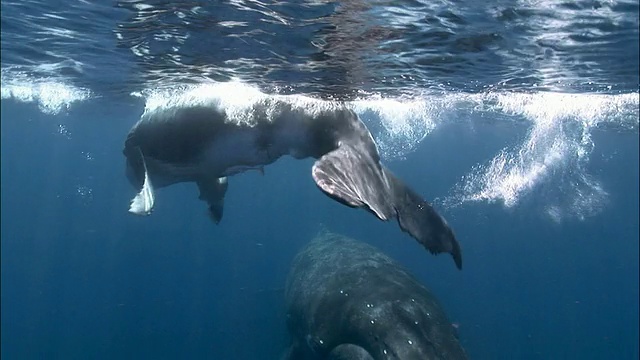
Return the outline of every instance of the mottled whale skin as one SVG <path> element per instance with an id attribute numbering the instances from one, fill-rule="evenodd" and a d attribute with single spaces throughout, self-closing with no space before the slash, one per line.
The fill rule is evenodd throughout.
<path id="1" fill-rule="evenodd" d="M 292 344 L 284 358 L 288 360 L 365 360 L 399 359 L 403 360 L 468 359 L 457 338 L 453 327 L 436 298 L 410 274 L 393 260 L 372 246 L 337 234 L 323 233 L 316 237 L 295 256 L 287 279 L 285 294 L 287 313 L 287 326 L 292 338 Z"/>
<path id="2" fill-rule="evenodd" d="M 128 134 L 123 152 L 126 158 L 127 177 L 140 192 L 131 202 L 130 213 L 149 215 L 154 207 L 156 189 L 180 182 L 195 182 L 200 190 L 200 199 L 208 203 L 211 217 L 217 223 L 222 219 L 224 198 L 228 186 L 227 177 L 250 169 L 261 169 L 286 154 L 298 159 L 311 157 L 317 159 L 312 168 L 312 175 L 316 184 L 326 195 L 350 207 L 365 208 L 381 220 L 397 219 L 401 229 L 413 237 L 433 254 L 446 252 L 451 254 L 458 269 L 463 265 L 460 247 L 449 225 L 428 203 L 382 165 L 376 145 L 369 131 L 354 111 L 339 103 L 324 107 L 298 106 L 274 97 L 257 103 L 240 115 L 231 113 L 217 102 L 194 105 L 178 105 L 146 111 Z"/>

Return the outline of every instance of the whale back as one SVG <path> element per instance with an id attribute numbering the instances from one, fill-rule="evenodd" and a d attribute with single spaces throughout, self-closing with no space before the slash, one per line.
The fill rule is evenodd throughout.
<path id="1" fill-rule="evenodd" d="M 443 309 L 433 294 L 408 272 L 393 260 L 372 246 L 337 234 L 325 233 L 312 240 L 294 259 L 286 284 L 285 295 L 288 314 L 288 326 L 294 338 L 294 346 L 299 347 L 297 354 L 312 354 L 312 356 L 298 356 L 302 359 L 315 357 L 326 358 L 336 353 L 355 354 L 355 359 L 367 352 L 374 360 L 385 359 L 467 359 L 464 351 L 456 338 L 454 330 Z M 355 347 L 337 350 L 342 344 L 350 344 Z"/>

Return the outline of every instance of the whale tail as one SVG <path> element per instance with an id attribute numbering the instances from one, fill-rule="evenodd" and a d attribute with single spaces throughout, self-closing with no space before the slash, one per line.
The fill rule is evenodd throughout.
<path id="1" fill-rule="evenodd" d="M 396 218 L 401 229 L 408 233 L 433 254 L 446 252 L 451 254 L 457 267 L 461 270 L 462 264 L 461 250 L 453 232 L 442 216 L 439 215 L 431 205 L 373 158 L 369 150 L 357 143 L 344 143 L 336 149 L 326 154 L 316 161 L 312 170 L 312 175 L 318 187 L 328 196 L 348 206 L 356 208 L 363 207 L 384 221 Z"/>

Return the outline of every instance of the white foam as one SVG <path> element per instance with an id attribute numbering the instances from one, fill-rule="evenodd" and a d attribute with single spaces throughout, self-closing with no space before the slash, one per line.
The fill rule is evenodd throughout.
<path id="1" fill-rule="evenodd" d="M 255 121 L 254 112 L 261 111 L 269 118 L 273 118 L 280 108 L 278 105 L 285 103 L 307 114 L 312 115 L 317 112 L 338 106 L 338 102 L 324 101 L 301 95 L 269 95 L 262 92 L 256 87 L 236 81 L 221 83 L 211 83 L 149 92 L 146 96 L 145 113 L 170 111 L 183 107 L 200 106 L 215 107 L 224 109 L 230 121 L 237 123 L 251 124 Z M 132 93 L 133 96 L 139 96 L 139 93 Z"/>
<path id="2" fill-rule="evenodd" d="M 372 115 L 380 124 L 384 131 L 380 134 L 376 134 L 376 142 L 383 158 L 400 158 L 413 150 L 436 126 L 434 118 L 438 110 L 431 105 L 434 103 L 421 99 L 416 100 L 402 99 L 389 99 L 375 96 L 367 99 L 357 100 L 351 103 L 352 109 L 370 122 Z"/>
<path id="3" fill-rule="evenodd" d="M 547 212 L 556 221 L 565 216 L 576 216 L 580 218 L 597 213 L 606 200 L 607 194 L 600 182 L 586 172 L 586 166 L 594 146 L 591 136 L 593 128 L 604 123 L 612 123 L 624 128 L 638 129 L 638 94 L 610 95 L 586 94 L 538 93 L 531 94 L 503 93 L 483 95 L 484 99 L 494 111 L 528 119 L 532 124 L 524 141 L 518 146 L 500 151 L 486 164 L 475 167 L 456 187 L 454 198 L 461 202 L 474 201 L 501 202 L 507 207 L 513 207 L 539 185 L 546 181 L 556 181 L 560 190 L 557 194 L 564 206 L 549 205 Z"/>
<path id="4" fill-rule="evenodd" d="M 91 98 L 91 91 L 73 86 L 66 83 L 62 80 L 53 78 L 36 78 L 28 76 L 23 73 L 3 69 L 1 77 L 1 84 L 0 91 L 2 99 L 13 99 L 20 102 L 31 103 L 36 103 L 41 111 L 48 114 L 57 114 L 69 108 L 73 103 L 87 100 Z"/>
<path id="5" fill-rule="evenodd" d="M 228 108 L 247 108 L 266 97 L 266 95 L 260 92 L 257 88 L 234 81 L 235 82 L 215 83 L 171 89 L 165 89 L 151 92 L 146 98 L 146 102 L 145 111 L 152 112 L 150 111 L 166 110 L 174 107 L 191 106 L 209 106 L 213 105 Z"/>

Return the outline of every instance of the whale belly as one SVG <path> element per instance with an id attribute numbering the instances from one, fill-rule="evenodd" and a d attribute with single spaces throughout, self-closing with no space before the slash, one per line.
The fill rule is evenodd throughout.
<path id="1" fill-rule="evenodd" d="M 203 154 L 202 165 L 207 169 L 207 173 L 214 174 L 218 176 L 229 176 L 243 172 L 247 170 L 259 168 L 275 161 L 281 155 L 270 154 L 269 148 L 260 146 L 258 140 L 258 133 L 255 131 L 248 131 L 244 130 L 231 133 L 217 140 L 209 145 Z"/>

